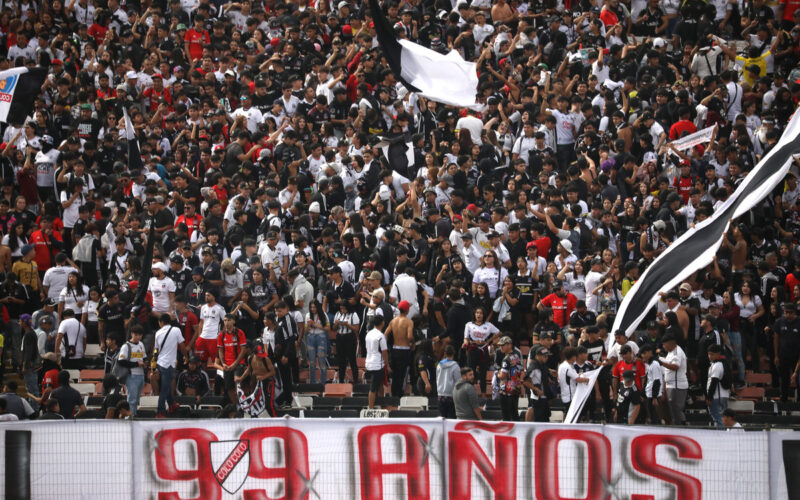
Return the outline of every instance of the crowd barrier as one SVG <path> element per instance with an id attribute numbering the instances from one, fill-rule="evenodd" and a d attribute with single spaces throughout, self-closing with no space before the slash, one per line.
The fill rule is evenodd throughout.
<path id="1" fill-rule="evenodd" d="M 351 499 L 370 500 L 389 499 L 604 500 L 797 499 L 800 494 L 800 434 L 790 431 L 752 432 L 621 426 L 493 423 L 431 419 L 355 419 L 323 420 L 282 418 L 261 420 L 16 422 L 0 425 L 0 460 L 5 480 L 4 499 L 77 499 L 84 498 L 177 500 L 182 499 L 214 500 L 232 498 L 250 500 Z"/>

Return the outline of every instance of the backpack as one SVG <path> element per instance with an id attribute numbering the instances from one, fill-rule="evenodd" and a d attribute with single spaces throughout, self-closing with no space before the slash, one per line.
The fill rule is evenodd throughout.
<path id="1" fill-rule="evenodd" d="M 723 376 L 720 382 L 721 387 L 726 390 L 730 390 L 732 386 L 733 380 L 733 376 L 732 369 L 730 365 L 730 361 L 725 357 L 721 357 L 720 360 L 723 366 Z"/>

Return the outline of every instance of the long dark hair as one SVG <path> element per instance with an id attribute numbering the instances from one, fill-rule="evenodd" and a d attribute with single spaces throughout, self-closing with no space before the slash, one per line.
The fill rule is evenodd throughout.
<path id="1" fill-rule="evenodd" d="M 19 240 L 20 236 L 16 235 L 16 229 L 21 226 L 24 227 L 22 220 L 16 220 L 11 226 L 8 234 L 9 238 L 8 245 L 12 252 L 17 250 L 19 247 Z M 24 231 L 21 236 L 27 243 L 27 238 Z"/>
<path id="2" fill-rule="evenodd" d="M 323 311 L 321 303 L 315 299 L 310 302 L 309 307 L 309 314 L 312 319 L 314 314 L 318 317 L 318 321 L 324 326 L 328 326 L 328 321 L 327 314 Z M 311 308 L 312 304 L 316 309 L 316 313 L 311 312 Z"/>

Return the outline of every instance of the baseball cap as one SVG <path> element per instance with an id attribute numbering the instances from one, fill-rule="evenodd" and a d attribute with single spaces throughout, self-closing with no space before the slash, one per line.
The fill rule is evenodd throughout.
<path id="1" fill-rule="evenodd" d="M 369 276 L 369 279 L 376 280 L 381 280 L 382 278 L 382 274 L 378 271 L 372 271 Z"/>
<path id="2" fill-rule="evenodd" d="M 634 372 L 631 370 L 625 370 L 622 375 L 623 379 L 631 380 L 634 379 Z"/>
<path id="3" fill-rule="evenodd" d="M 34 246 L 30 244 L 26 244 L 21 247 L 20 252 L 22 256 L 24 256 L 34 250 Z"/>
<path id="4" fill-rule="evenodd" d="M 203 275 L 203 268 L 200 266 L 196 266 L 192 269 L 191 274 L 194 275 Z"/>
<path id="5" fill-rule="evenodd" d="M 138 74 L 134 71 L 131 70 L 131 71 L 126 72 L 126 76 L 125 74 L 126 79 L 138 79 Z"/>
<path id="6" fill-rule="evenodd" d="M 408 312 L 410 308 L 410 304 L 408 301 L 404 300 L 398 304 L 397 308 L 403 312 Z"/>
<path id="7" fill-rule="evenodd" d="M 512 343 L 512 341 L 510 337 L 508 336 L 504 336 L 500 338 L 498 342 L 498 345 L 504 345 Z"/>
<path id="8" fill-rule="evenodd" d="M 539 356 L 540 355 L 545 356 L 549 356 L 550 355 L 550 351 L 545 347 L 540 347 L 536 350 L 535 355 Z"/>

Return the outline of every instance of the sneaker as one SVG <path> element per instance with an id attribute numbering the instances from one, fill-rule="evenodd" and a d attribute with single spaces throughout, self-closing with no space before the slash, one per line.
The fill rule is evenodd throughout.
<path id="1" fill-rule="evenodd" d="M 165 414 L 161 413 L 157 413 L 155 417 L 157 419 L 165 419 L 167 418 Z"/>
<path id="2" fill-rule="evenodd" d="M 171 405 L 168 410 L 168 413 L 173 413 L 179 409 L 180 407 L 180 405 L 176 402 Z"/>
<path id="3" fill-rule="evenodd" d="M 281 410 L 290 410 L 293 408 L 292 404 L 284 402 L 285 403 L 282 403 L 277 407 Z"/>

